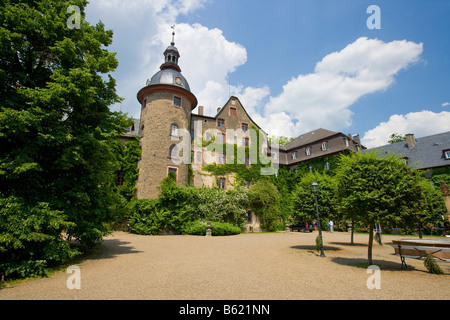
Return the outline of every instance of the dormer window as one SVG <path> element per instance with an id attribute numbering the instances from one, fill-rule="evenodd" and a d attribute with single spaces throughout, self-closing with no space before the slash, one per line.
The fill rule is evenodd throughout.
<path id="1" fill-rule="evenodd" d="M 325 142 L 322 142 L 321 149 L 323 151 L 327 151 L 328 149 L 328 144 L 325 140 Z"/>
<path id="2" fill-rule="evenodd" d="M 305 151 L 306 156 L 310 156 L 311 154 L 311 147 L 307 147 Z"/>
<path id="3" fill-rule="evenodd" d="M 297 159 L 297 152 L 293 152 L 291 155 L 291 157 L 293 160 Z"/>
<path id="4" fill-rule="evenodd" d="M 444 157 L 446 160 L 450 160 L 450 149 L 448 150 L 443 150 L 444 156 Z"/>

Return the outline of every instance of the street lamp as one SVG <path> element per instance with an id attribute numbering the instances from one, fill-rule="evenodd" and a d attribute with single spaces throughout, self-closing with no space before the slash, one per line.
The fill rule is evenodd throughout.
<path id="1" fill-rule="evenodd" d="M 311 188 L 314 195 L 315 201 L 316 210 L 317 216 L 317 220 L 319 233 L 320 241 L 320 248 L 321 252 L 320 256 L 323 257 L 325 257 L 323 249 L 323 240 L 322 236 L 320 219 L 318 205 L 317 197 L 318 189 L 318 183 L 314 181 L 313 182 L 311 185 Z"/>

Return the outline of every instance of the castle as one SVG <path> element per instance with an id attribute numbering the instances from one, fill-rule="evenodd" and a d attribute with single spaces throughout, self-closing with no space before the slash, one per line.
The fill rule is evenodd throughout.
<path id="1" fill-rule="evenodd" d="M 332 156 L 346 150 L 357 152 L 362 147 L 358 136 L 345 135 L 341 133 L 320 129 L 302 135 L 285 146 L 280 146 L 268 143 L 267 133 L 254 122 L 237 97 L 231 96 L 224 106 L 217 109 L 217 113 L 214 117 L 203 115 L 204 107 L 198 105 L 197 99 L 190 89 L 188 82 L 181 72 L 178 62 L 180 55 L 173 40 L 164 52 L 164 61 L 159 70 L 136 95 L 141 107 L 140 120 L 129 130 L 128 135 L 132 135 L 135 131 L 139 137 L 142 155 L 139 164 L 139 175 L 136 187 L 136 195 L 138 199 L 153 199 L 158 197 L 160 183 L 172 171 L 175 175 L 178 186 L 217 187 L 227 189 L 234 183 L 235 175 L 231 173 L 217 176 L 203 170 L 205 164 L 214 163 L 220 166 L 234 160 L 233 150 L 222 150 L 225 145 L 236 145 L 250 150 L 238 157 L 239 163 L 248 167 L 260 160 L 269 161 L 274 174 L 280 164 L 294 170 L 300 162 L 315 158 Z M 216 149 L 210 150 L 205 147 L 210 142 L 216 142 Z M 250 181 L 245 181 L 245 185 L 250 186 Z M 192 112 L 197 108 L 197 113 Z"/>

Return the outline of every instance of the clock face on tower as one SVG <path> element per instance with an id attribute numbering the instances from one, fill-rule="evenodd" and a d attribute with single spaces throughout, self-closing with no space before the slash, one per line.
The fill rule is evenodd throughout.
<path id="1" fill-rule="evenodd" d="M 174 81 L 176 82 L 174 83 L 181 86 L 182 84 L 183 86 L 183 81 L 180 77 L 176 77 Z"/>

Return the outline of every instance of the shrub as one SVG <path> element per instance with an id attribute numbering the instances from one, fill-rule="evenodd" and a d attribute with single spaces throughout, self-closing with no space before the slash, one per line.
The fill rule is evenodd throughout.
<path id="1" fill-rule="evenodd" d="M 216 222 L 212 222 L 211 224 L 212 236 L 224 236 L 240 234 L 242 229 L 233 225 L 229 223 Z M 193 221 L 186 223 L 183 229 L 183 234 L 196 235 L 206 235 L 207 225 L 205 221 L 196 220 L 198 221 Z"/>
<path id="2" fill-rule="evenodd" d="M 430 273 L 441 275 L 441 274 L 445 274 L 444 272 L 437 263 L 434 258 L 431 254 L 426 254 L 425 261 L 424 259 L 424 264 L 427 269 Z"/>

